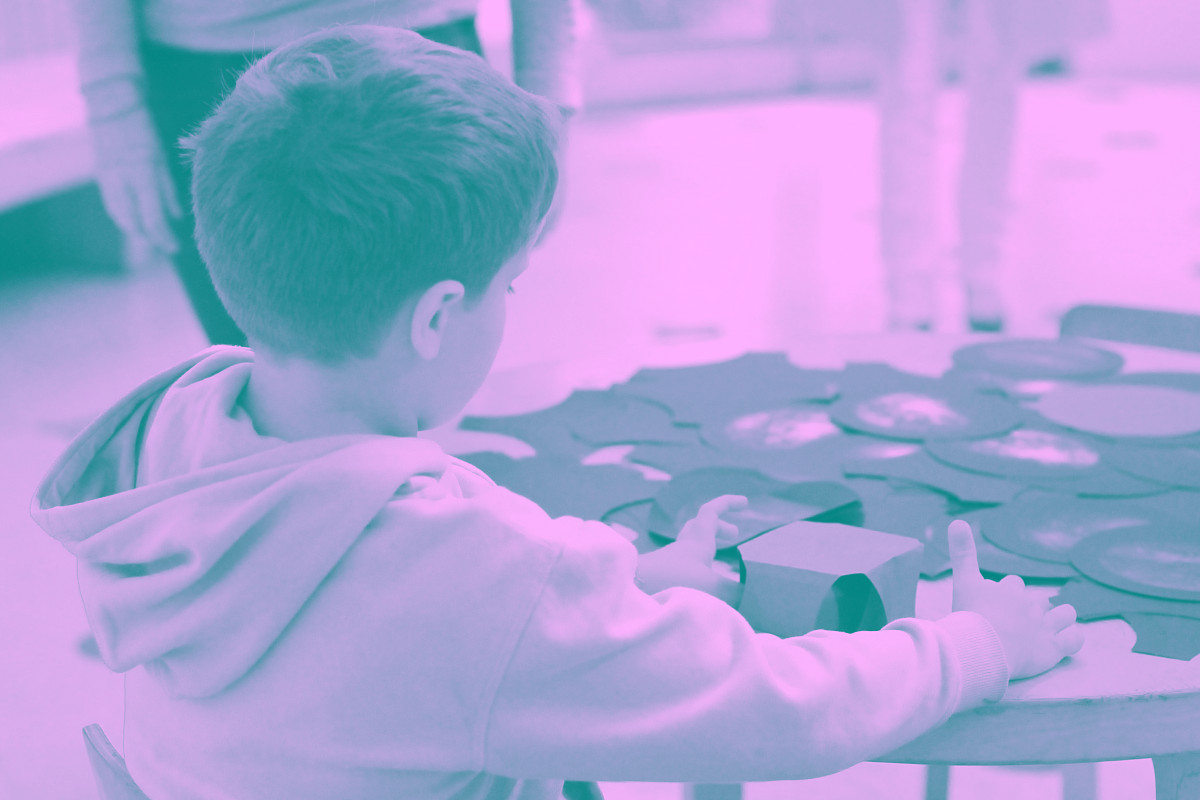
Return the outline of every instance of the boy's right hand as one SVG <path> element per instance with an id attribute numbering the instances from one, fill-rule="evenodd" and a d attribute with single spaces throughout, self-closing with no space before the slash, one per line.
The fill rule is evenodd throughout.
<path id="1" fill-rule="evenodd" d="M 1009 662 L 1010 679 L 1030 677 L 1047 671 L 1057 665 L 1062 659 L 1079 651 L 1084 643 L 1084 632 L 1076 622 L 1076 610 L 1068 603 L 1050 609 L 1048 601 L 1037 599 L 1028 593 L 1021 578 L 1010 574 L 997 583 L 986 579 L 980 574 L 974 537 L 969 524 L 956 519 L 948 528 L 949 549 L 953 572 L 953 611 L 971 611 L 981 614 L 990 622 L 998 634 Z"/>

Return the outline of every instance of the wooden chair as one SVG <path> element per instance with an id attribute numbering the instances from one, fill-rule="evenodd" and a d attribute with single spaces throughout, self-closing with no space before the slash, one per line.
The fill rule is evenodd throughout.
<path id="1" fill-rule="evenodd" d="M 1060 321 L 1060 336 L 1091 338 L 1133 344 L 1154 346 L 1200 353 L 1200 315 L 1160 310 L 1100 305 L 1079 305 L 1067 311 Z"/>
<path id="2" fill-rule="evenodd" d="M 100 800 L 150 800 L 147 796 L 140 790 L 128 772 L 124 758 L 113 746 L 98 723 L 83 728 L 84 743 L 96 782 Z"/>

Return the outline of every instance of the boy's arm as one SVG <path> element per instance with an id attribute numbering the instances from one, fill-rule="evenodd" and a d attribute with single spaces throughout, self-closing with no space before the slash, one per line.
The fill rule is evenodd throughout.
<path id="1" fill-rule="evenodd" d="M 975 613 L 959 612 L 938 621 L 899 620 L 881 631 L 850 634 L 822 631 L 789 640 L 753 632 L 741 616 L 719 600 L 689 589 L 672 589 L 650 596 L 634 587 L 636 551 L 602 525 L 555 520 L 555 524 L 578 524 L 520 639 L 493 698 L 486 737 L 484 770 L 515 777 L 601 780 L 720 782 L 802 779 L 828 774 L 890 751 L 945 721 L 951 714 L 1002 696 L 1008 677 L 1004 654 L 991 624 Z"/>
<path id="2" fill-rule="evenodd" d="M 134 0 L 71 0 L 71 10 L 78 33 L 78 48 L 77 63 L 81 89 L 86 101 L 89 119 L 95 122 L 118 117 L 141 107 L 144 102 L 142 83 L 143 73 L 139 55 L 138 29 Z"/>
<path id="3" fill-rule="evenodd" d="M 144 71 L 141 61 L 136 0 L 70 0 L 79 40 L 77 63 L 81 89 L 85 102 L 95 160 L 95 175 L 107 213 L 129 239 L 146 243 L 165 253 L 173 253 L 179 247 L 168 219 L 180 217 L 179 201 L 163 148 L 146 104 Z"/>

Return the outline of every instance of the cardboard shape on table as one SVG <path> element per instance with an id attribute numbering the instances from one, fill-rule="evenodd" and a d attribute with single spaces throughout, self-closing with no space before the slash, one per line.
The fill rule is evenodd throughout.
<path id="1" fill-rule="evenodd" d="M 758 470 L 775 479 L 787 482 L 812 481 L 841 481 L 844 476 L 841 467 L 844 462 L 856 460 L 871 461 L 898 458 L 916 451 L 919 445 L 837 430 L 833 433 L 790 447 L 781 446 L 771 449 L 755 449 L 727 440 L 718 439 L 718 446 L 712 446 L 726 465 Z M 702 428 L 701 433 L 707 437 L 707 429 Z"/>
<path id="2" fill-rule="evenodd" d="M 841 479 L 840 463 L 851 458 L 892 458 L 912 451 L 917 445 L 846 432 L 830 420 L 827 405 L 806 404 L 755 412 L 730 420 L 704 424 L 699 430 L 702 438 L 722 465 L 758 470 L 775 479 L 790 482 Z"/>
<path id="3" fill-rule="evenodd" d="M 927 451 L 916 450 L 906 455 L 887 459 L 856 459 L 847 461 L 841 466 L 845 477 L 869 477 L 893 479 L 926 486 L 952 496 L 965 503 L 1004 503 L 1014 498 L 1025 488 L 1024 484 L 999 477 L 961 469 L 934 459 Z"/>
<path id="4" fill-rule="evenodd" d="M 718 534 L 717 549 L 735 546 L 792 522 L 811 519 L 857 523 L 862 520 L 862 508 L 858 496 L 844 484 L 829 482 L 807 482 L 789 483 L 775 480 L 755 470 L 732 468 L 711 468 L 677 474 L 655 495 L 649 522 L 651 533 L 665 539 L 674 539 L 685 524 L 694 517 L 704 503 L 723 495 L 744 495 L 749 501 L 747 507 L 725 513 L 722 518 L 736 526 L 736 535 Z"/>
<path id="5" fill-rule="evenodd" d="M 1105 379 L 1106 383 L 1129 385 L 1160 386 L 1193 392 L 1200 393 L 1200 373 L 1190 372 L 1133 372 L 1115 375 Z"/>
<path id="6" fill-rule="evenodd" d="M 585 465 L 569 458 L 544 456 L 516 459 L 494 452 L 462 454 L 461 459 L 476 466 L 498 484 L 537 503 L 552 517 L 571 516 L 591 520 L 601 520 L 608 513 L 623 506 L 648 500 L 660 489 L 661 483 L 647 480 L 632 468 L 613 465 Z"/>
<path id="7" fill-rule="evenodd" d="M 1124 364 L 1123 356 L 1109 350 L 1070 340 L 1032 339 L 1006 339 L 967 346 L 959 349 L 953 355 L 954 366 L 959 370 L 993 374 L 1013 378 L 1036 379 L 1096 379 L 1116 374 Z"/>
<path id="8" fill-rule="evenodd" d="M 923 548 L 915 539 L 846 525 L 803 521 L 783 526 L 739 546 L 744 572 L 744 588 L 738 609 L 756 631 L 787 637 L 798 636 L 817 629 L 840 630 L 876 630 L 894 619 L 913 616 Z"/>
<path id="9" fill-rule="evenodd" d="M 1086 537 L 1102 531 L 1178 523 L 1168 514 L 1155 508 L 1150 502 L 1118 499 L 1082 498 L 1029 490 L 1005 505 L 980 511 L 977 518 L 982 536 L 1005 550 L 1032 558 L 1069 564 L 1071 549 Z"/>
<path id="10" fill-rule="evenodd" d="M 492 417 L 467 416 L 458 424 L 461 429 L 505 434 L 531 444 L 540 455 L 581 457 L 600 447 L 648 442 L 688 445 L 696 442 L 696 433 L 675 426 L 669 410 L 649 400 L 620 394 L 611 390 L 578 390 L 556 406 L 524 414 Z"/>
<path id="11" fill-rule="evenodd" d="M 1115 469 L 1140 478 L 1173 486 L 1200 489 L 1200 448 L 1182 447 L 1167 448 L 1147 445 L 1117 444 L 1104 448 L 1104 460 Z"/>
<path id="12" fill-rule="evenodd" d="M 1121 615 L 1134 629 L 1137 639 L 1133 647 L 1133 652 L 1188 661 L 1200 654 L 1200 620 L 1192 618 L 1140 612 L 1126 612 Z"/>
<path id="13" fill-rule="evenodd" d="M 822 370 L 805 370 L 794 366 L 783 352 L 754 352 L 724 362 L 676 368 L 652 368 L 640 370 L 625 383 L 612 387 L 615 392 L 656 401 L 671 409 L 677 422 L 692 425 L 728 419 L 768 407 L 782 407 L 795 402 L 828 401 L 837 395 L 838 388 L 836 382 L 839 373 Z"/>
<path id="14" fill-rule="evenodd" d="M 965 390 L 950 384 L 942 384 L 924 388 L 905 388 L 844 392 L 830 408 L 830 416 L 837 423 L 848 430 L 901 441 L 926 441 L 938 439 L 973 439 L 1000 435 L 1019 427 L 1024 417 L 1022 410 L 1009 400 L 994 394 Z"/>
<path id="15" fill-rule="evenodd" d="M 948 380 L 980 392 L 998 394 L 1014 401 L 1026 401 L 1038 399 L 1045 394 L 1069 383 L 1066 379 L 1022 378 L 975 371 L 952 367 L 943 374 L 943 379 Z"/>
<path id="16" fill-rule="evenodd" d="M 863 528 L 910 537 L 922 542 L 927 521 L 936 516 L 946 514 L 951 501 L 944 494 L 916 485 L 905 485 L 885 480 L 864 478 L 860 479 L 848 479 L 847 483 L 862 499 L 864 511 Z M 873 492 L 863 487 L 875 483 L 884 486 L 882 491 Z"/>
<path id="17" fill-rule="evenodd" d="M 1165 484 L 1134 476 L 1110 467 L 1102 463 L 1100 467 L 1078 476 L 1055 479 L 1047 477 L 1028 479 L 1029 486 L 1049 492 L 1083 498 L 1108 498 L 1115 499 L 1146 498 L 1167 492 L 1172 488 Z"/>
<path id="18" fill-rule="evenodd" d="M 1051 600 L 1054 605 L 1069 603 L 1075 608 L 1079 619 L 1083 621 L 1124 616 L 1130 613 L 1137 613 L 1184 617 L 1200 621 L 1200 602 L 1165 599 L 1136 594 L 1112 588 L 1081 576 L 1067 582 Z"/>
<path id="19" fill-rule="evenodd" d="M 1104 469 L 1100 445 L 1087 436 L 1058 430 L 1051 427 L 1026 425 L 1001 436 L 969 440 L 926 441 L 925 448 L 938 460 L 955 467 L 1014 480 L 1075 480 L 1100 472 Z"/>
<path id="20" fill-rule="evenodd" d="M 1167 599 L 1200 602 L 1200 531 L 1195 520 L 1172 525 L 1148 526 L 1107 531 L 1085 538 L 1072 549 L 1070 555 L 1072 564 L 1077 570 L 1093 580 L 1120 590 Z"/>
<path id="21" fill-rule="evenodd" d="M 768 454 L 790 452 L 823 438 L 840 435 L 841 429 L 830 420 L 828 404 L 810 403 L 796 403 L 774 406 L 765 403 L 749 411 L 734 415 L 727 419 L 708 420 L 701 425 L 701 437 L 711 446 L 720 450 Z"/>
<path id="22" fill-rule="evenodd" d="M 1147 437 L 1156 439 L 1183 437 L 1200 433 L 1200 393 L 1168 387 L 1132 384 L 1092 383 L 1060 387 L 1041 396 L 1031 407 L 1048 420 L 1068 428 L 1107 437 Z"/>

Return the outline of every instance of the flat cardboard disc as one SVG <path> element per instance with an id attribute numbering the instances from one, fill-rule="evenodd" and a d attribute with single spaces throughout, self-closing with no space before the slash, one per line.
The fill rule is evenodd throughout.
<path id="1" fill-rule="evenodd" d="M 1140 385 L 1168 387 L 1200 394 L 1200 373 L 1188 372 L 1135 372 L 1115 375 L 1105 379 L 1105 383 L 1129 385 Z"/>
<path id="2" fill-rule="evenodd" d="M 1070 604 L 1075 608 L 1079 619 L 1083 621 L 1124 616 L 1131 613 L 1160 614 L 1188 618 L 1200 621 L 1200 602 L 1172 600 L 1130 593 L 1109 587 L 1082 576 L 1066 583 L 1051 600 L 1053 605 Z"/>
<path id="3" fill-rule="evenodd" d="M 830 418 L 847 429 L 886 438 L 907 441 L 969 439 L 998 435 L 1016 428 L 1022 420 L 1021 411 L 1015 404 L 994 394 L 964 391 L 951 387 L 937 388 L 843 394 L 830 408 Z"/>
<path id="4" fill-rule="evenodd" d="M 925 446 L 934 457 L 949 464 L 965 469 L 1015 479 L 1063 479 L 1078 478 L 1102 470 L 1102 456 L 1099 447 L 1079 436 L 1040 428 L 1024 427 L 997 437 L 958 441 L 928 441 Z"/>
<path id="5" fill-rule="evenodd" d="M 1070 497 L 1031 491 L 1016 498 L 1011 503 L 979 512 L 979 522 L 982 535 L 994 544 L 1013 553 L 1043 560 L 1069 564 L 1071 549 L 1085 538 L 1104 531 L 1175 523 L 1173 518 L 1147 505 L 1121 500 Z"/>
<path id="6" fill-rule="evenodd" d="M 701 429 L 704 441 L 718 448 L 740 449 L 773 453 L 794 449 L 823 438 L 840 435 L 843 431 L 830 419 L 828 406 L 815 404 L 793 404 L 780 407 L 772 407 L 737 415 L 727 421 L 705 424 Z"/>
<path id="7" fill-rule="evenodd" d="M 1083 498 L 1144 498 L 1170 491 L 1170 486 L 1132 475 L 1103 465 L 1098 469 L 1081 476 L 1060 478 L 1039 478 L 1027 479 L 1032 487 L 1055 493 Z"/>
<path id="8" fill-rule="evenodd" d="M 700 429 L 702 439 L 718 453 L 721 463 L 727 466 L 754 469 L 776 479 L 788 482 L 841 480 L 840 465 L 845 459 L 883 457 L 898 448 L 915 449 L 915 444 L 882 441 L 875 437 L 848 433 L 830 420 L 828 405 L 804 404 L 758 410 L 726 420 L 704 424 Z"/>
<path id="9" fill-rule="evenodd" d="M 1024 484 L 998 477 L 964 470 L 936 460 L 922 449 L 910 454 L 888 459 L 866 459 L 850 460 L 843 463 L 842 467 L 845 477 L 869 477 L 893 479 L 931 488 L 968 503 L 1004 503 L 1012 499 L 1024 489 Z"/>
<path id="10" fill-rule="evenodd" d="M 1200 433 L 1200 394 L 1170 387 L 1128 384 L 1086 384 L 1062 386 L 1041 396 L 1031 407 L 1049 420 L 1065 427 L 1109 437 L 1177 437 Z"/>
<path id="11" fill-rule="evenodd" d="M 1168 448 L 1127 444 L 1120 444 L 1105 449 L 1104 456 L 1106 462 L 1122 472 L 1168 485 L 1200 489 L 1200 448 Z"/>
<path id="12" fill-rule="evenodd" d="M 961 369 L 1025 379 L 1096 379 L 1117 373 L 1125 362 L 1120 355 L 1111 351 L 1067 340 L 1019 339 L 1008 339 L 1001 341 L 983 343 L 962 348 L 953 355 L 954 365 Z"/>
<path id="13" fill-rule="evenodd" d="M 1084 538 L 1071 552 L 1071 562 L 1078 570 L 1091 579 L 1124 591 L 1175 600 L 1200 601 L 1200 524 L 1193 520 L 1187 524 L 1142 527 L 1108 531 Z"/>

